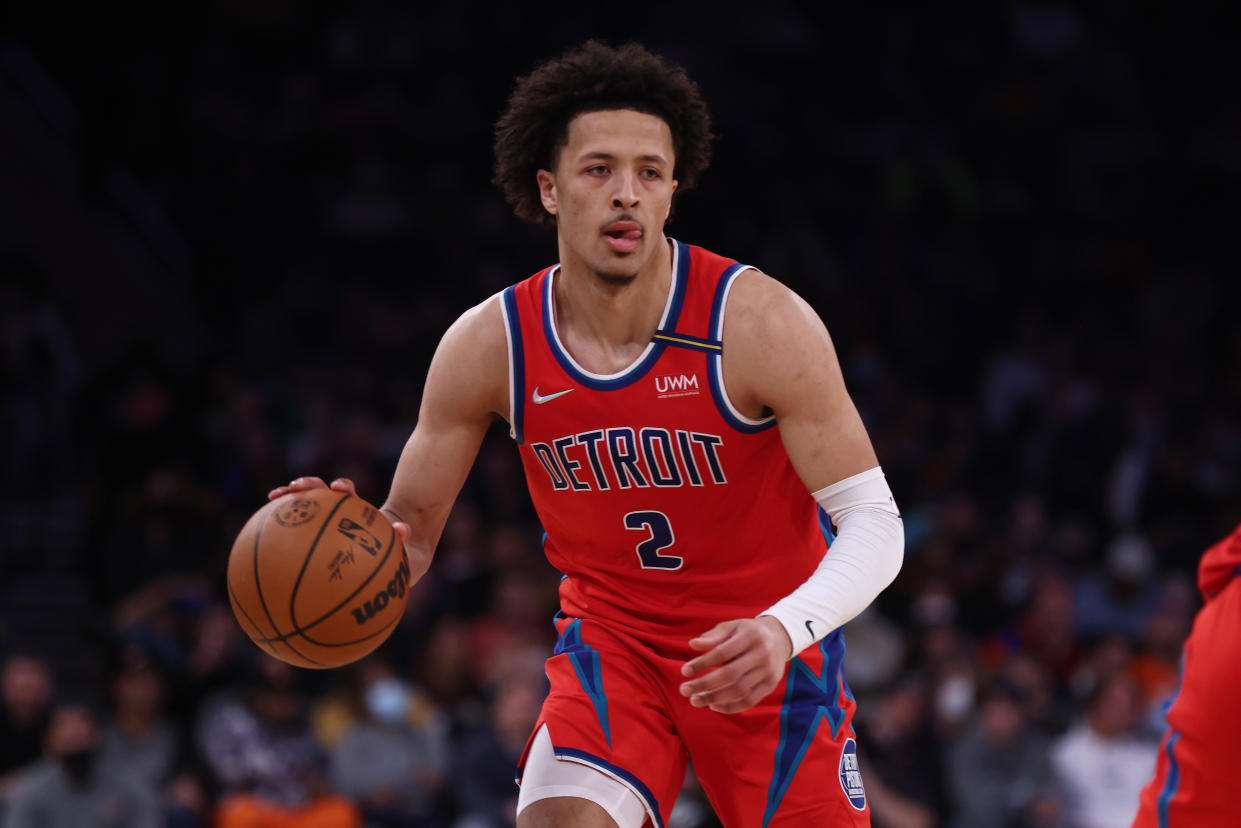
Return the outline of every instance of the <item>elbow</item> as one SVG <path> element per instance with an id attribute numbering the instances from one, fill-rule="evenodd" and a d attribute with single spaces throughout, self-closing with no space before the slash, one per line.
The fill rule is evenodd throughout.
<path id="1" fill-rule="evenodd" d="M 887 588 L 897 577 L 903 564 L 904 556 L 904 532 L 903 521 L 895 509 L 879 508 L 868 509 L 863 525 L 857 527 L 865 532 L 867 544 L 873 557 L 876 575 L 876 583 L 881 584 L 880 591 Z"/>
<path id="2" fill-rule="evenodd" d="M 885 588 L 895 581 L 903 565 L 905 552 L 905 539 L 903 521 L 900 516 L 890 516 L 890 539 L 888 543 L 887 566 L 887 581 Z"/>

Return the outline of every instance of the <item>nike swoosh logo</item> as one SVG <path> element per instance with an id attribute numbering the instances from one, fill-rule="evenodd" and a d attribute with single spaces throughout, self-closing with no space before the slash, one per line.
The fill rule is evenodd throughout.
<path id="1" fill-rule="evenodd" d="M 805 625 L 808 631 L 813 638 L 815 635 L 812 628 L 810 620 L 806 620 Z"/>
<path id="2" fill-rule="evenodd" d="M 543 404 L 569 393 L 575 389 L 571 388 L 547 395 L 540 395 L 537 385 L 532 394 L 532 401 L 536 404 Z"/>

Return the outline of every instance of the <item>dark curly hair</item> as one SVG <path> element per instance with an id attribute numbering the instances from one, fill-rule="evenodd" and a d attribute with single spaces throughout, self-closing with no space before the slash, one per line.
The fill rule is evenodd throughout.
<path id="1" fill-rule="evenodd" d="M 518 217 L 550 227 L 557 223 L 541 204 L 536 178 L 538 169 L 553 169 L 557 153 L 567 144 L 569 122 L 580 113 L 618 109 L 630 109 L 657 116 L 669 124 L 675 153 L 674 172 L 679 191 L 691 188 L 710 162 L 712 136 L 708 111 L 699 89 L 681 67 L 633 42 L 616 48 L 593 39 L 519 78 L 506 108 L 495 127 L 495 165 L 493 182 L 500 187 Z"/>

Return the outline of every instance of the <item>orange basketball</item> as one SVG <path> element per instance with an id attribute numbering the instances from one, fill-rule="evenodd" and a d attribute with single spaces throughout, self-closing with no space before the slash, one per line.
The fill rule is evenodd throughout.
<path id="1" fill-rule="evenodd" d="M 407 599 L 410 571 L 402 543 L 387 518 L 363 499 L 327 488 L 286 494 L 264 506 L 249 519 L 232 546 L 227 571 L 228 591 L 234 615 L 249 637 L 264 651 L 295 666 L 323 669 L 351 663 L 375 650 L 390 634 L 401 617 Z"/>

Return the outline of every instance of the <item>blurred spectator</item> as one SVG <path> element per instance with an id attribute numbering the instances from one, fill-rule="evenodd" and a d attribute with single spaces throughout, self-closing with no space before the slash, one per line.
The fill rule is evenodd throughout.
<path id="1" fill-rule="evenodd" d="M 356 683 L 355 702 L 360 714 L 347 728 L 331 752 L 330 775 L 337 790 L 359 803 L 368 826 L 387 828 L 421 828 L 434 824 L 436 800 L 445 781 L 448 763 L 448 721 L 424 692 L 400 678 L 385 661 L 373 656 L 355 667 Z"/>
<path id="2" fill-rule="evenodd" d="M 305 719 L 305 696 L 295 684 L 294 668 L 267 656 L 256 656 L 252 666 L 241 679 L 239 692 L 225 692 L 206 702 L 196 726 L 196 742 L 220 791 L 216 822 L 220 828 L 346 828 L 362 825 L 360 814 L 350 801 L 331 793 L 327 786 L 324 757 Z"/>
<path id="3" fill-rule="evenodd" d="M 111 672 L 112 717 L 101 727 L 99 761 L 137 788 L 164 801 L 165 823 L 176 826 L 197 825 L 204 815 L 205 799 L 199 779 L 190 767 L 184 732 L 164 715 L 168 689 L 166 680 L 155 664 L 133 644 L 120 648 Z"/>
<path id="4" fill-rule="evenodd" d="M 159 790 L 172 774 L 179 755 L 178 734 L 161 715 L 167 691 L 166 682 L 157 669 L 135 646 L 123 648 L 111 673 L 112 716 L 101 728 L 100 756 L 102 761 L 122 773 L 137 786 L 153 792 Z"/>
<path id="5" fill-rule="evenodd" d="M 864 782 L 871 806 L 873 823 L 879 828 L 913 828 L 936 825 L 948 815 L 948 794 L 942 772 L 943 746 L 931 725 L 924 682 L 911 674 L 900 678 L 878 697 L 859 707 L 861 721 L 856 722 Z"/>
<path id="6" fill-rule="evenodd" d="M 950 749 L 948 755 L 948 775 L 956 819 L 953 824 L 962 828 L 1002 828 L 1053 825 L 1057 814 L 1051 796 L 1051 771 L 1048 758 L 1048 740 L 1032 728 L 1026 716 L 1023 697 L 1013 685 L 999 678 L 988 689 L 974 723 Z"/>
<path id="7" fill-rule="evenodd" d="M 466 734 L 454 759 L 452 776 L 453 792 L 460 813 L 454 828 L 511 828 L 515 823 L 518 788 L 513 779 L 515 769 L 538 715 L 546 690 L 543 679 L 519 672 L 507 677 L 495 686 L 489 720 Z"/>
<path id="8" fill-rule="evenodd" d="M 1056 741 L 1052 749 L 1052 763 L 1058 788 L 1064 803 L 1064 814 L 1071 828 L 1128 828 L 1137 812 L 1139 793 L 1154 771 L 1157 740 L 1139 737 L 1136 731 L 1142 711 L 1141 689 L 1127 672 L 1116 672 L 1103 681 L 1089 699 L 1083 719 Z"/>
<path id="9" fill-rule="evenodd" d="M 479 691 L 471 672 L 472 655 L 467 643 L 467 628 L 463 621 L 452 615 L 447 615 L 437 621 L 428 634 L 426 643 L 416 657 L 416 674 L 422 677 L 427 690 L 438 705 L 456 719 L 464 712 L 461 708 L 471 706 Z"/>
<path id="10" fill-rule="evenodd" d="M 1048 736 L 1062 732 L 1067 725 L 1067 710 L 1070 706 L 1065 693 L 1055 693 L 1049 672 L 1043 664 L 1022 652 L 1012 654 L 997 673 L 1016 689 L 1027 719 L 1036 730 Z"/>
<path id="11" fill-rule="evenodd" d="M 1075 634 L 1073 604 L 1068 583 L 1062 576 L 1052 571 L 1044 571 L 1036 577 L 1025 609 L 1012 624 L 997 632 L 984 646 L 984 658 L 992 668 L 1001 663 L 1007 654 L 1023 651 L 1043 665 L 1057 686 L 1063 687 L 1068 685 L 1081 659 L 1080 643 Z"/>
<path id="12" fill-rule="evenodd" d="M 0 800 L 4 797 L 14 778 L 15 772 L 37 759 L 42 754 L 44 738 L 48 720 L 48 706 L 53 688 L 51 671 L 45 662 L 30 655 L 16 655 L 8 658 L 0 670 Z"/>
<path id="13" fill-rule="evenodd" d="M 211 607 L 213 598 L 211 586 L 202 574 L 184 574 L 154 579 L 129 593 L 116 603 L 113 612 L 113 620 L 119 635 L 139 645 L 161 663 L 180 672 L 186 670 L 201 627 L 199 617 Z"/>
<path id="14" fill-rule="evenodd" d="M 864 695 L 873 688 L 886 686 L 896 679 L 897 674 L 906 658 L 906 641 L 901 629 L 881 614 L 873 604 L 848 623 L 849 658 L 849 685 L 855 694 Z"/>
<path id="15" fill-rule="evenodd" d="M 94 714 L 87 706 L 75 703 L 58 706 L 52 713 L 47 733 L 45 758 L 23 773 L 13 787 L 0 828 L 158 828 L 162 823 L 157 800 L 151 793 L 97 758 L 99 735 Z"/>
<path id="16" fill-rule="evenodd" d="M 950 623 L 936 623 L 922 628 L 917 662 L 925 673 L 930 697 L 929 715 L 934 729 L 943 738 L 954 738 L 960 735 L 976 708 L 979 677 L 978 659 L 967 636 L 961 629 Z"/>
<path id="17" fill-rule="evenodd" d="M 1131 673 L 1133 665 L 1133 645 L 1129 639 L 1119 634 L 1113 634 L 1096 641 L 1084 658 L 1075 672 L 1070 683 L 1070 689 L 1078 704 L 1072 705 L 1080 710 L 1083 701 L 1094 696 L 1099 687 L 1119 673 Z"/>
<path id="18" fill-rule="evenodd" d="M 1191 584 L 1181 579 L 1172 579 L 1163 584 L 1157 602 L 1145 624 L 1138 652 L 1134 660 L 1133 671 L 1143 691 L 1149 723 L 1156 733 L 1163 730 L 1162 702 L 1176 691 L 1179 681 L 1181 654 L 1182 648 L 1190 632 L 1199 600 Z"/>
<path id="19" fill-rule="evenodd" d="M 467 630 L 468 645 L 476 680 L 481 684 L 495 684 L 503 677 L 522 670 L 540 671 L 554 641 L 553 628 L 550 620 L 555 610 L 553 605 L 549 606 L 547 591 L 528 567 L 519 568 L 511 566 L 497 571 L 492 584 L 492 597 L 487 612 L 471 621 Z"/>
<path id="20" fill-rule="evenodd" d="M 1073 612 L 1078 634 L 1087 637 L 1120 633 L 1135 642 L 1142 636 L 1144 623 L 1157 601 L 1157 591 L 1151 580 L 1154 570 L 1154 561 L 1149 542 L 1141 535 L 1130 533 L 1117 538 L 1107 548 L 1105 572 L 1089 571 L 1078 578 L 1073 590 Z"/>

